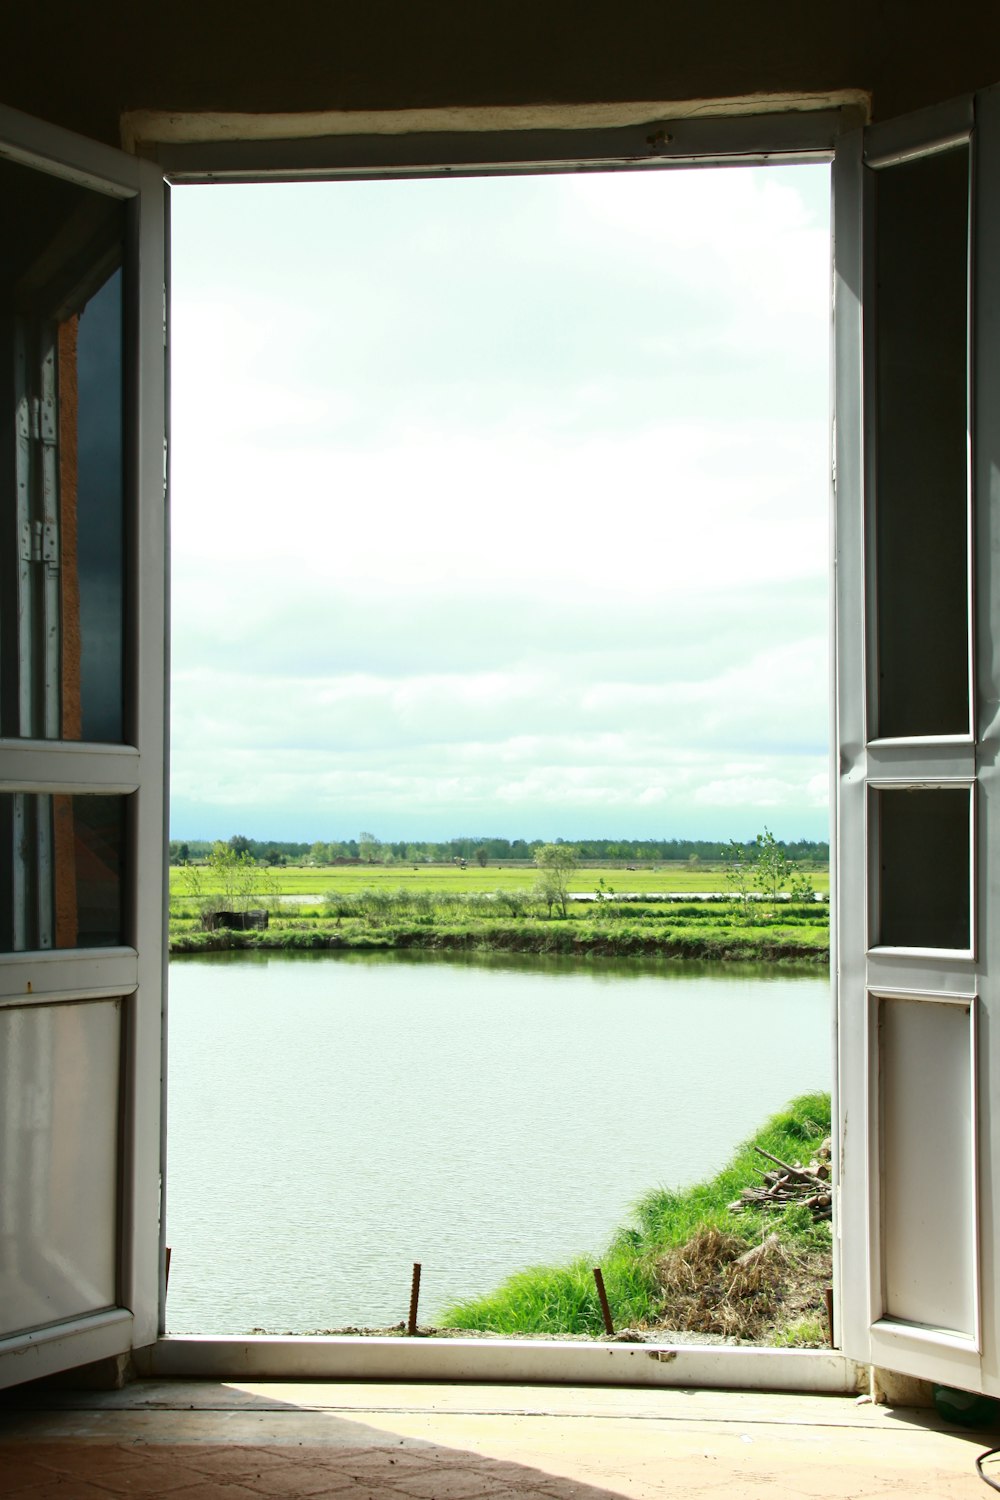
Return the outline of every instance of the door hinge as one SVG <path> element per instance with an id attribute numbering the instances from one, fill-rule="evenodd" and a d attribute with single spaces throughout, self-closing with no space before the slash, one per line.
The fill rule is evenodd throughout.
<path id="1" fill-rule="evenodd" d="M 45 446 L 55 447 L 57 442 L 56 415 L 56 406 L 53 399 L 32 396 L 19 400 L 17 408 L 17 432 L 19 437 L 39 441 Z"/>
<path id="2" fill-rule="evenodd" d="M 46 523 L 36 520 L 22 523 L 20 542 L 20 560 L 24 562 L 42 562 L 53 565 L 58 565 L 58 538 L 57 529 L 54 523 Z"/>

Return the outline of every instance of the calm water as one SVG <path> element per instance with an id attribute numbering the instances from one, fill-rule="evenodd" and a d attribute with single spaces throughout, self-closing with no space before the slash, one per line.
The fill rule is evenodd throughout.
<path id="1" fill-rule="evenodd" d="M 422 1321 L 453 1298 L 485 1291 L 518 1267 L 599 1252 L 636 1197 L 656 1185 L 682 1186 L 713 1172 L 763 1119 L 797 1093 L 830 1086 L 829 986 L 825 973 L 660 962 L 434 958 L 425 956 L 221 954 L 173 962 L 170 975 L 168 1239 L 173 1251 L 167 1316 L 171 1332 L 292 1332 L 397 1322 L 406 1317 L 412 1261 L 423 1262 Z"/>

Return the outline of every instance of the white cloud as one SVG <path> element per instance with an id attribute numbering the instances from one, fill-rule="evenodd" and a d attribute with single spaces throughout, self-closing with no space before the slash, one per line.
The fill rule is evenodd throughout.
<path id="1" fill-rule="evenodd" d="M 185 817 L 268 807 L 287 824 L 313 816 L 378 819 L 477 816 L 656 818 L 658 823 L 764 808 L 820 822 L 825 801 L 828 236 L 822 203 L 825 173 L 742 171 L 483 182 L 178 191 L 174 219 L 174 796 Z"/>
<path id="2" fill-rule="evenodd" d="M 789 793 L 795 788 L 790 777 L 734 775 L 719 777 L 698 787 L 693 794 L 695 802 L 703 806 L 734 808 L 772 809 L 780 807 L 789 799 Z"/>

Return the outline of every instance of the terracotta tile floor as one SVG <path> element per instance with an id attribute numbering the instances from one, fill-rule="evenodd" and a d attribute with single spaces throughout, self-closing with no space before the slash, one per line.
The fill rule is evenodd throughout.
<path id="1" fill-rule="evenodd" d="M 146 1381 L 116 1393 L 15 1394 L 0 1404 L 0 1495 L 25 1500 L 153 1500 L 275 1500 L 332 1497 L 354 1500 L 650 1500 L 734 1500 L 861 1500 L 865 1497 L 984 1497 L 989 1493 L 975 1473 L 974 1458 L 1000 1438 L 948 1428 L 932 1413 L 858 1405 L 853 1398 L 693 1391 L 546 1387 L 323 1384 L 308 1385 Z"/>

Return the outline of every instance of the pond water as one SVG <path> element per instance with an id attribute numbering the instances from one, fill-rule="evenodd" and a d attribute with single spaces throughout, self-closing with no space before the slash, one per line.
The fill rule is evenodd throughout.
<path id="1" fill-rule="evenodd" d="M 489 1290 L 514 1269 L 600 1252 L 637 1197 L 657 1185 L 684 1186 L 717 1171 L 741 1140 L 794 1095 L 831 1085 L 830 986 L 825 970 L 627 960 L 590 960 L 377 954 L 237 954 L 178 958 L 170 969 L 167 1237 L 173 1251 L 167 1317 L 170 1332 L 301 1332 L 396 1323 L 407 1316 L 412 1261 L 422 1262 L 421 1322 L 430 1322 L 448 1301 Z"/>

